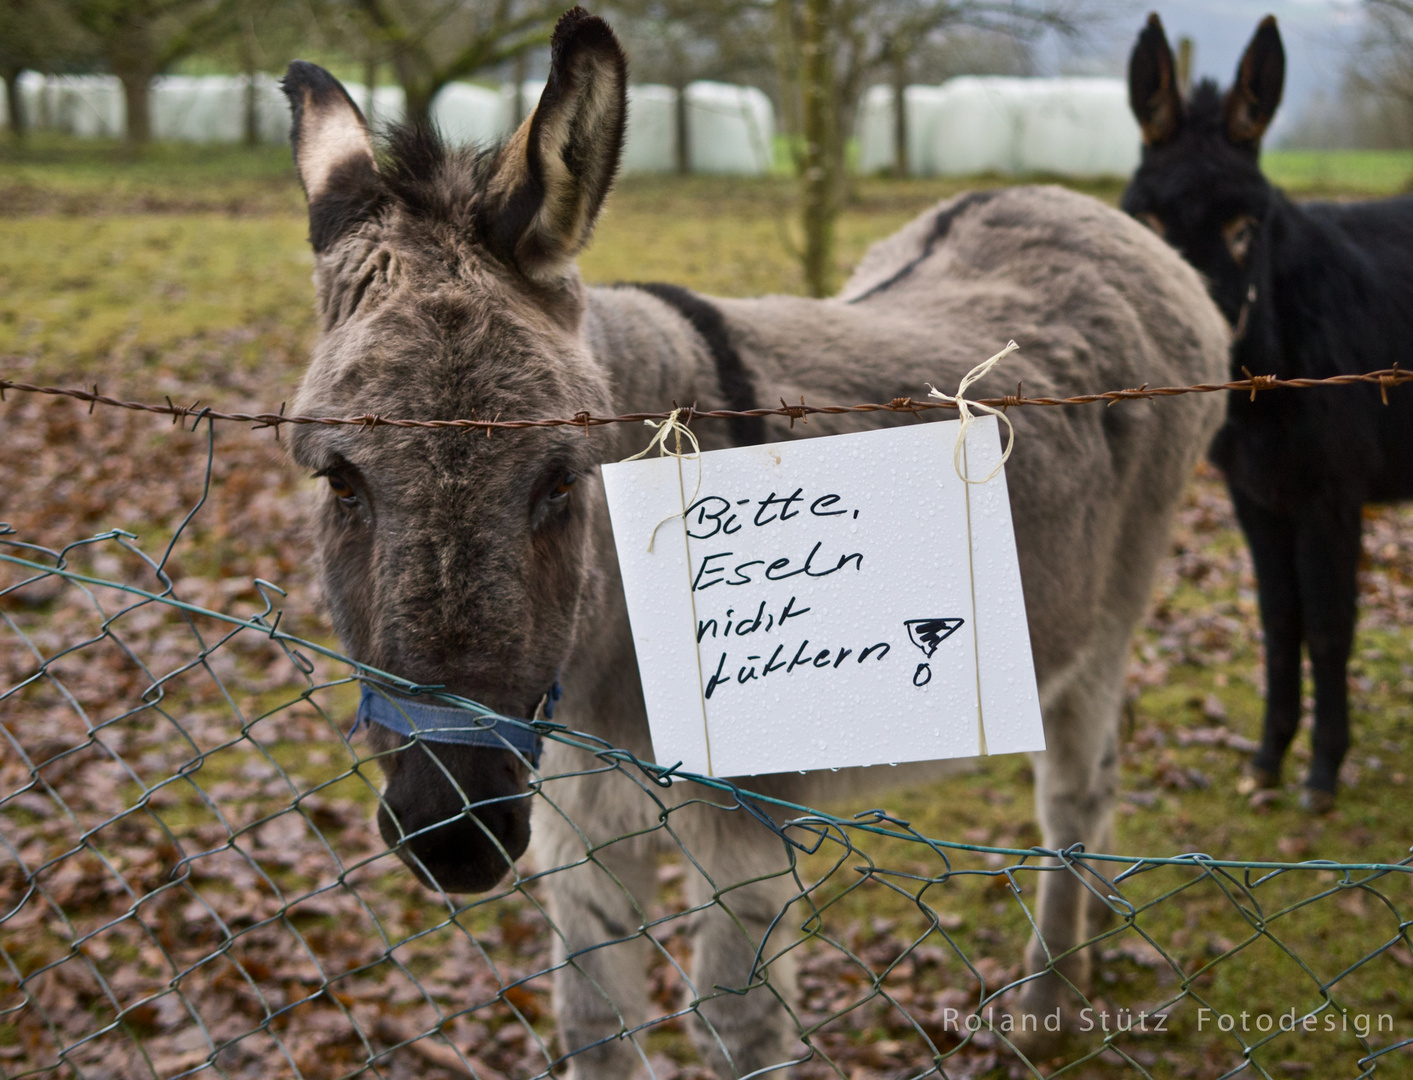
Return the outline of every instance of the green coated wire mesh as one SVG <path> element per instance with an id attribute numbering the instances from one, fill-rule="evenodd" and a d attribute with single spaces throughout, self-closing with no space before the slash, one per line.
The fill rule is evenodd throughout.
<path id="1" fill-rule="evenodd" d="M 684 1034 L 714 996 L 774 993 L 770 972 L 790 964 L 798 971 L 798 1059 L 777 1074 L 803 1077 L 1158 1076 L 1413 1075 L 1413 1020 L 1400 990 L 1413 980 L 1413 858 L 1377 863 L 1221 860 L 1194 853 L 1152 858 L 935 839 L 882 808 L 853 815 L 777 805 L 720 781 L 673 775 L 571 730 L 548 735 L 579 746 L 607 797 L 650 804 L 653 836 L 592 837 L 561 866 L 526 859 L 489 895 L 451 896 L 419 886 L 370 825 L 381 783 L 373 753 L 348 728 L 363 671 L 325 642 L 282 631 L 277 588 L 241 581 L 224 607 L 185 602 L 168 571 L 205 495 L 157 550 L 117 529 L 53 550 L 0 527 L 0 1075 L 6 1077 L 513 1078 L 561 1075 L 584 1050 L 558 1038 L 548 989 L 556 971 L 590 951 L 555 950 L 560 933 L 544 901 L 553 874 L 610 872 L 615 843 L 652 841 L 662 849 L 654 897 L 616 940 L 591 947 L 639 949 L 648 965 L 648 1018 L 612 1032 L 636 1046 L 645 1075 L 686 1079 L 709 1075 Z M 778 834 L 788 896 L 743 986 L 694 984 L 691 929 L 707 908 L 730 907 L 741 882 L 709 880 L 676 827 L 683 814 L 749 815 Z M 1098 972 L 1092 988 L 1075 987 L 1064 1045 L 1034 1062 L 1015 1052 L 1011 1017 L 1040 874 L 1073 874 L 1110 915 L 1086 944 Z M 558 813 L 555 790 L 572 776 L 543 772 L 531 787 L 537 815 Z M 204 426 L 208 488 L 216 433 Z"/>

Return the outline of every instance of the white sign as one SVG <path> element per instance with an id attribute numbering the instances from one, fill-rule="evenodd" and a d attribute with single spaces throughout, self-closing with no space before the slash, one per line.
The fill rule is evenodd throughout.
<path id="1" fill-rule="evenodd" d="M 695 458 L 655 457 L 604 465 L 603 474 L 657 763 L 708 775 L 732 776 L 1042 750 L 1044 741 L 1004 470 L 985 484 L 964 484 L 953 465 L 958 420 L 709 452 Z M 964 461 L 970 477 L 986 477 L 1001 455 L 996 420 L 977 418 L 967 430 Z"/>

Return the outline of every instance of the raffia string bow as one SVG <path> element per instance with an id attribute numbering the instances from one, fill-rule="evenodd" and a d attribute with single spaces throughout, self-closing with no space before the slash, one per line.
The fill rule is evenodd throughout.
<path id="1" fill-rule="evenodd" d="M 978 402 L 968 401 L 964 395 L 968 388 L 987 374 L 1000 361 L 1020 348 L 1012 339 L 1005 348 L 974 368 L 963 377 L 955 395 L 945 393 L 928 384 L 929 396 L 957 405 L 960 423 L 954 450 L 954 466 L 959 477 L 967 484 L 983 484 L 990 481 L 1001 471 L 1012 452 L 1014 444 L 1014 428 L 1003 410 Z M 963 462 L 966 431 L 975 418 L 973 409 L 996 416 L 1008 429 L 1006 445 L 1000 460 L 988 475 L 982 480 L 972 480 L 966 473 Z"/>
<path id="2" fill-rule="evenodd" d="M 656 445 L 660 456 L 694 459 L 697 463 L 697 480 L 692 499 L 683 499 L 683 509 L 680 513 L 669 515 L 656 524 L 650 538 L 647 547 L 648 552 L 652 552 L 657 532 L 663 524 L 683 516 L 695 501 L 700 490 L 702 479 L 701 452 L 698 440 L 689 427 L 678 420 L 682 408 L 675 408 L 666 420 L 658 422 L 647 420 L 643 421 L 645 425 L 657 429 L 653 437 L 643 450 L 622 460 L 625 461 L 637 460 L 646 457 Z M 691 443 L 692 451 L 684 454 L 682 450 L 683 436 Z M 667 445 L 667 437 L 670 433 L 675 436 L 675 446 L 670 450 Z"/>

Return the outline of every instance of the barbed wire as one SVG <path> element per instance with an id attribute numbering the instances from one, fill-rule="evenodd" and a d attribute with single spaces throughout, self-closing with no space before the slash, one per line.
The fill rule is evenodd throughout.
<path id="1" fill-rule="evenodd" d="M 388 427 L 492 431 L 558 427 L 593 427 L 669 419 L 674 411 L 638 412 L 600 417 L 585 410 L 568 417 L 485 420 L 473 417 L 444 420 L 387 417 L 377 414 L 336 417 L 288 414 L 283 411 L 225 412 L 198 402 L 180 406 L 167 397 L 163 403 L 125 400 L 101 393 L 96 385 L 91 389 L 40 385 L 0 378 L 0 401 L 7 391 L 69 398 L 96 405 L 169 416 L 176 421 L 206 419 L 253 424 L 257 428 L 279 428 L 286 424 L 359 427 L 364 428 Z M 1302 389 L 1366 384 L 1378 386 L 1385 405 L 1389 389 L 1413 381 L 1413 372 L 1395 367 L 1386 369 L 1318 378 L 1285 378 L 1247 373 L 1247 378 L 1225 382 L 1159 387 L 1143 386 L 1060 398 L 1022 396 L 1020 383 L 1014 395 L 969 400 L 995 408 L 1072 406 L 1219 392 L 1249 392 L 1253 401 L 1258 392 L 1281 389 Z M 799 403 L 757 408 L 743 410 L 682 408 L 682 422 L 690 424 L 695 419 L 725 420 L 776 416 L 806 422 L 809 416 L 880 412 L 919 414 L 939 409 L 957 409 L 955 402 L 902 397 L 883 403 L 814 406 L 806 404 L 802 395 Z"/>

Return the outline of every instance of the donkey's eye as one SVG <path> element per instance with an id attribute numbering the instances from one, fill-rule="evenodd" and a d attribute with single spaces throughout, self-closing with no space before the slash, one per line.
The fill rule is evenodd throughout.
<path id="1" fill-rule="evenodd" d="M 335 473 L 330 473 L 325 475 L 330 490 L 341 503 L 347 506 L 355 505 L 357 500 L 355 491 L 345 478 Z"/>
<path id="2" fill-rule="evenodd" d="M 1223 227 L 1223 236 L 1231 256 L 1238 266 L 1244 266 L 1249 252 L 1250 245 L 1256 233 L 1256 220 L 1248 215 L 1242 215 L 1227 222 Z"/>
<path id="3" fill-rule="evenodd" d="M 1166 238 L 1166 227 L 1159 216 L 1150 212 L 1145 212 L 1138 215 L 1138 219 L 1158 236 L 1162 238 Z"/>
<path id="4" fill-rule="evenodd" d="M 550 502 L 561 503 L 568 499 L 572 489 L 578 477 L 571 473 L 566 473 L 548 495 Z"/>

